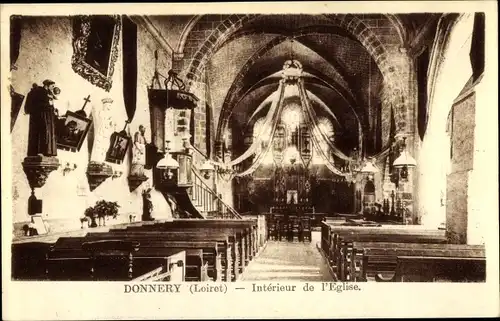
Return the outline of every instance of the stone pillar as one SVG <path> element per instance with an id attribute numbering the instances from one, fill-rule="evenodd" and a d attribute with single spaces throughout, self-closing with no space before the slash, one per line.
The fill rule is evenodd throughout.
<path id="1" fill-rule="evenodd" d="M 488 242 L 488 235 L 495 235 L 495 224 L 488 224 L 491 222 L 497 222 L 498 218 L 498 145 L 494 137 L 498 137 L 498 125 L 496 121 L 498 118 L 498 110 L 492 107 L 491 93 L 490 84 L 495 84 L 494 75 L 489 75 L 486 68 L 483 78 L 475 87 L 475 117 L 474 140 L 473 169 L 469 175 L 467 234 L 467 244 L 483 244 Z M 493 59 L 490 61 L 497 61 Z"/>
<path id="2" fill-rule="evenodd" d="M 496 146 L 490 145 L 496 126 L 487 120 L 492 116 L 489 112 L 491 103 L 485 84 L 481 82 L 465 91 L 454 103 L 452 112 L 451 161 L 451 170 L 447 177 L 447 205 L 446 209 L 447 235 L 450 243 L 484 244 L 487 233 L 487 222 L 496 220 L 496 211 L 492 205 L 498 202 L 498 198 L 492 197 L 492 192 L 498 195 L 493 189 L 497 184 L 496 179 L 497 175 L 492 172 L 499 167 L 490 161 L 496 159 L 494 152 Z M 486 155 L 491 151 L 490 160 Z"/>
<path id="3" fill-rule="evenodd" d="M 408 56 L 408 79 L 409 83 L 408 96 L 406 100 L 408 104 L 408 112 L 407 116 L 408 120 L 408 135 L 406 140 L 407 146 L 407 151 L 417 162 L 417 168 L 418 166 L 419 154 L 421 142 L 418 132 L 418 99 L 417 74 L 415 62 L 415 57 L 411 56 Z M 418 198 L 419 177 L 417 169 L 415 168 L 409 170 L 409 181 L 412 185 L 408 187 L 412 193 L 411 200 L 412 217 L 411 218 L 412 224 L 420 224 L 421 222 L 419 211 L 419 196 Z"/>

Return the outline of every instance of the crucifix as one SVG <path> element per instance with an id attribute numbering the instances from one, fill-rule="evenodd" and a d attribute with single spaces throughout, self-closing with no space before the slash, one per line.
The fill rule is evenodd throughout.
<path id="1" fill-rule="evenodd" d="M 92 100 L 90 100 L 90 95 L 89 95 L 85 98 L 84 99 L 84 103 L 81 109 L 83 111 L 87 104 L 88 103 Z"/>

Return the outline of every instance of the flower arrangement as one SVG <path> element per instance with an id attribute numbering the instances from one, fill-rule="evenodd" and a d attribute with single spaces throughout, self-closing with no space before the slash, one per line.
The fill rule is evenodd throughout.
<path id="1" fill-rule="evenodd" d="M 118 208 L 120 207 L 117 202 L 113 202 L 102 200 L 100 200 L 92 207 L 87 208 L 84 213 L 84 216 L 90 218 L 91 222 L 90 227 L 97 227 L 96 217 L 99 219 L 99 226 L 102 220 L 104 226 L 106 218 L 113 217 L 115 220 L 118 215 Z M 83 220 L 82 223 L 83 225 Z"/>
<path id="2" fill-rule="evenodd" d="M 38 235 L 35 224 L 31 223 L 27 224 L 26 223 L 23 227 L 23 230 L 25 234 L 25 236 L 29 236 Z"/>

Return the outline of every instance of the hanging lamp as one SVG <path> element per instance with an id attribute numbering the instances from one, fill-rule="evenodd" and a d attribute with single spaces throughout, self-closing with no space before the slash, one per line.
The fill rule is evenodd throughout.
<path id="1" fill-rule="evenodd" d="M 215 171 L 215 169 L 209 159 L 207 159 L 200 168 L 200 171 L 205 179 L 209 179 L 211 177 L 211 173 Z"/>
<path id="2" fill-rule="evenodd" d="M 374 174 L 379 172 L 379 170 L 376 166 L 373 161 L 373 159 L 371 159 L 367 161 L 363 167 L 360 171 L 361 173 L 370 174 Z"/>
<path id="3" fill-rule="evenodd" d="M 393 166 L 398 169 L 400 169 L 400 174 L 401 178 L 406 179 L 407 179 L 408 175 L 408 168 L 416 167 L 417 164 L 415 159 L 407 152 L 406 147 L 406 137 L 403 137 L 403 141 L 401 149 L 400 156 L 393 162 Z"/>
<path id="4" fill-rule="evenodd" d="M 167 170 L 166 174 L 169 180 L 172 178 L 174 174 L 172 170 L 175 170 L 179 168 L 179 163 L 174 159 L 172 157 L 169 151 L 170 149 L 169 145 L 170 141 L 167 140 L 166 143 L 166 148 L 165 146 L 166 153 L 164 157 L 157 164 L 157 168 L 163 170 Z"/>

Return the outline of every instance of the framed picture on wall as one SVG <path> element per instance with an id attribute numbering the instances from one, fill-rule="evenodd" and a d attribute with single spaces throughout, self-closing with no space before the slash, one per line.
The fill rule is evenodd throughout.
<path id="1" fill-rule="evenodd" d="M 130 144 L 131 138 L 125 133 L 127 132 L 116 132 L 111 135 L 111 143 L 106 156 L 106 161 L 118 164 L 122 163 L 128 150 Z"/>
<path id="2" fill-rule="evenodd" d="M 109 92 L 112 85 L 112 78 L 114 71 L 114 66 L 118 57 L 118 45 L 121 27 L 121 21 L 119 16 L 113 15 L 94 15 L 90 16 L 77 16 L 73 18 L 73 44 L 72 67 L 75 72 L 93 84 Z"/>
<path id="3" fill-rule="evenodd" d="M 85 139 L 90 127 L 92 121 L 88 118 L 77 112 L 78 113 L 67 111 L 66 115 L 58 119 L 56 127 L 57 141 L 57 148 L 65 150 L 79 151 Z"/>

